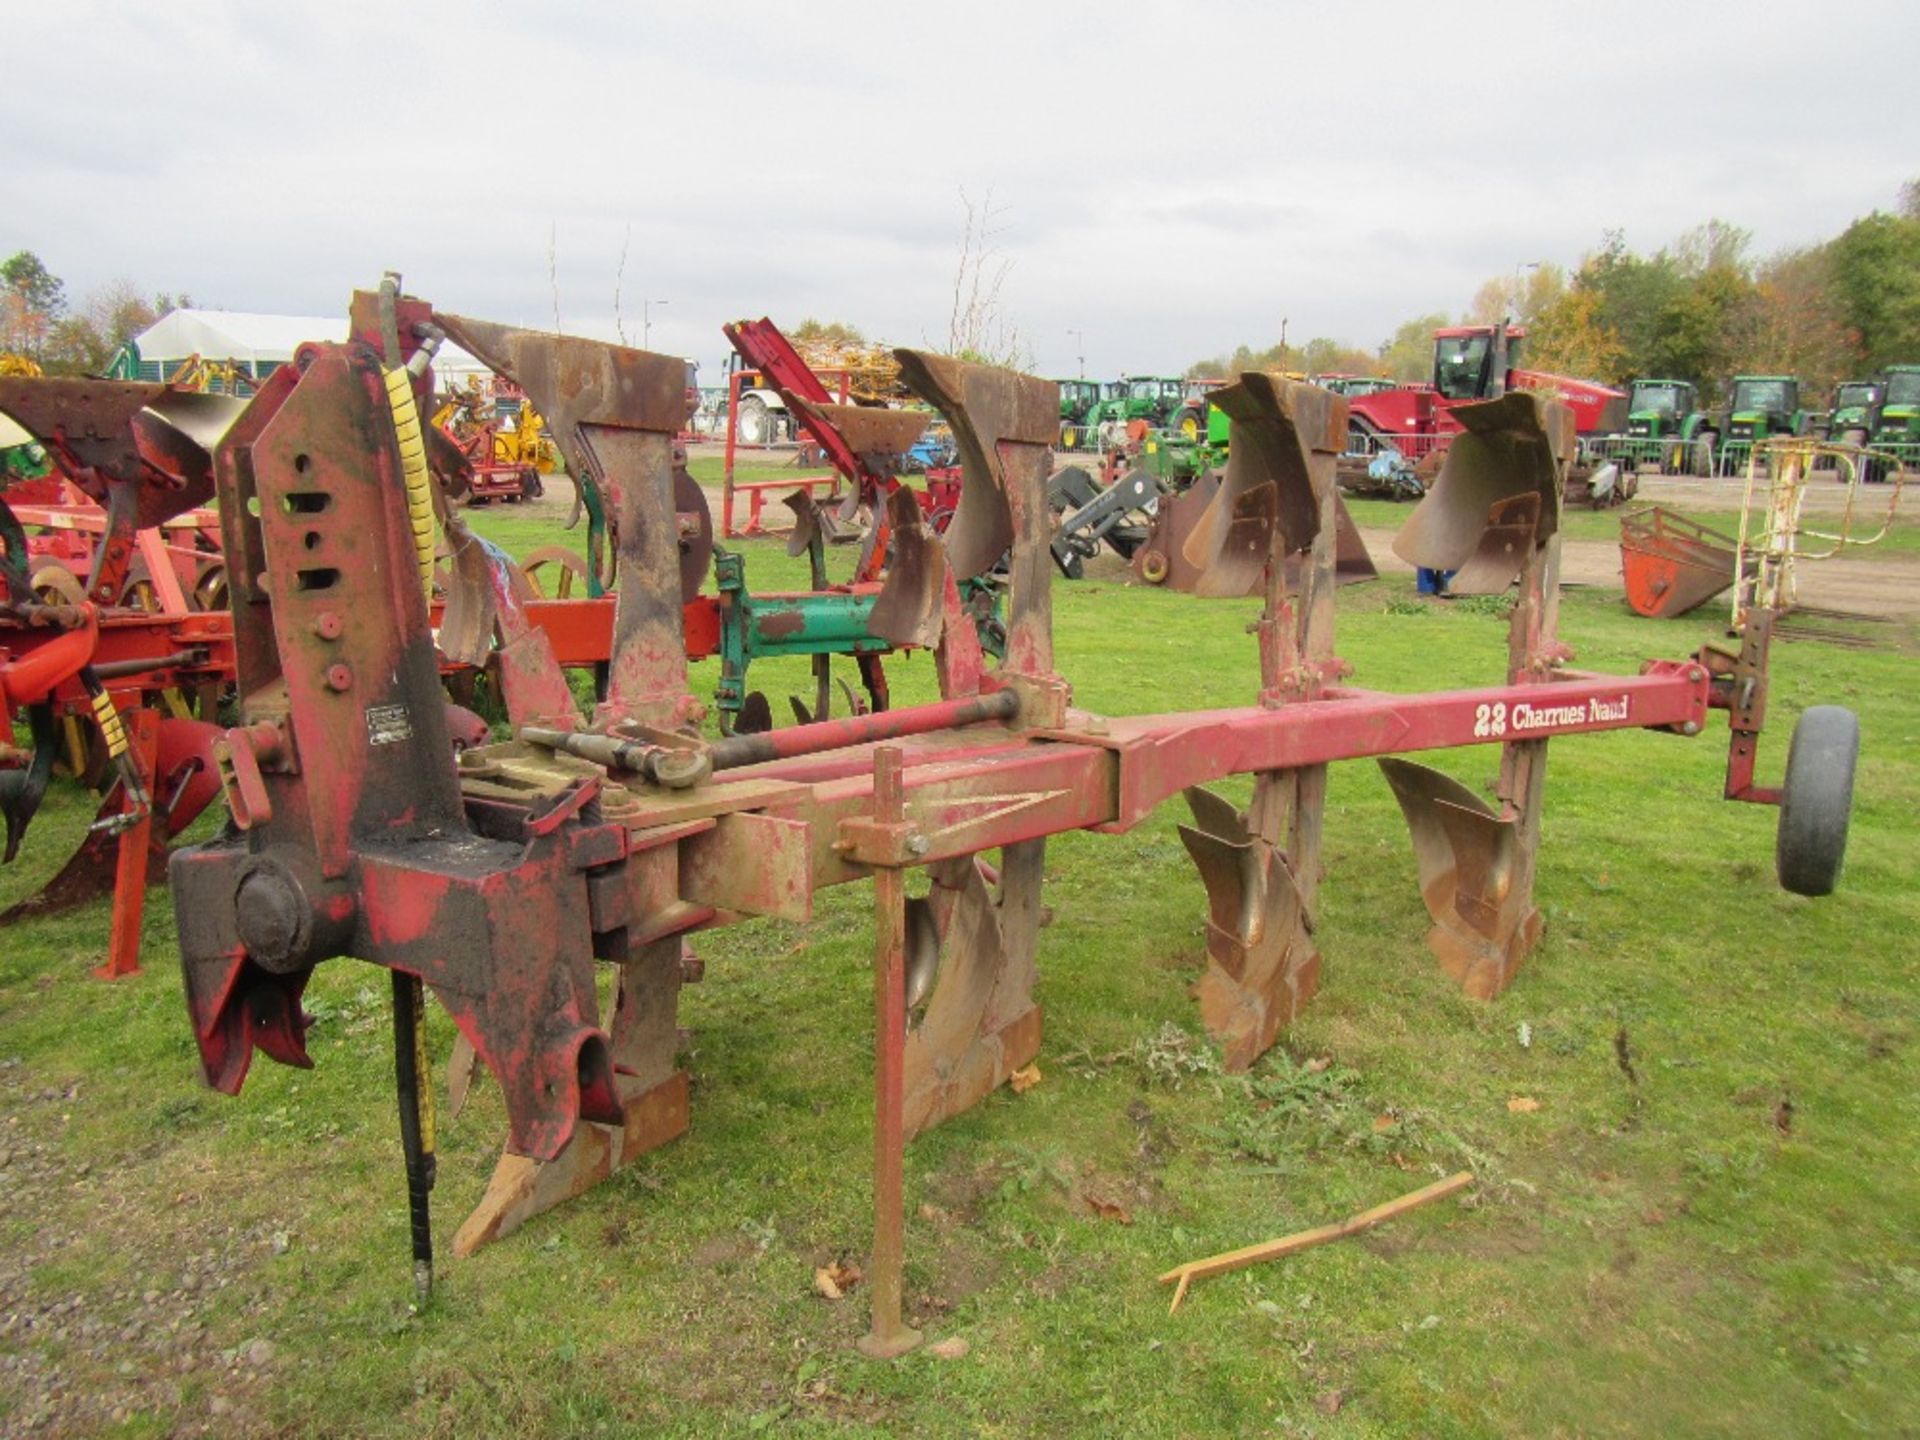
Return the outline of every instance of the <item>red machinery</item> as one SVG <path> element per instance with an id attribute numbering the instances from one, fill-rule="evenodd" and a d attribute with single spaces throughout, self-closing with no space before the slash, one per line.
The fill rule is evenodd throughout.
<path id="1" fill-rule="evenodd" d="M 515 504 L 538 497 L 544 492 L 538 466 L 526 460 L 500 460 L 502 425 L 497 409 L 475 389 L 455 392 L 443 398 L 433 422 L 465 459 L 459 487 L 451 498 L 480 506 L 498 501 Z"/>
<path id="2" fill-rule="evenodd" d="M 164 874 L 167 846 L 215 794 L 208 749 L 217 727 L 176 717 L 182 695 L 198 697 L 203 718 L 235 676 L 233 634 L 215 514 L 186 508 L 136 531 L 117 606 L 91 607 L 78 575 L 88 575 L 107 527 L 106 510 L 58 476 L 14 485 L 6 496 L 18 535 L 5 548 L 29 566 L 18 578 L 19 603 L 32 608 L 0 615 L 0 674 L 9 722 L 18 706 L 33 709 L 37 744 L 0 782 L 10 861 L 40 801 L 57 747 L 46 738 L 56 720 L 74 738 L 99 725 L 109 744 L 68 750 L 143 769 L 145 790 L 162 796 L 160 826 L 116 783 L 89 838 L 45 888 L 0 916 L 0 923 L 50 915 L 112 890 L 116 897 L 106 976 L 134 973 L 145 885 Z M 888 698 L 881 656 L 898 645 L 872 628 L 879 581 L 828 588 L 819 556 L 824 517 L 802 504 L 797 546 L 814 552 L 815 590 L 790 594 L 750 593 L 738 565 L 723 569 L 718 593 L 699 593 L 713 554 L 705 501 L 697 485 L 675 467 L 676 545 L 683 609 L 679 628 L 689 661 L 719 657 L 722 728 L 771 725 L 764 699 L 745 690 L 746 662 L 771 653 L 811 654 L 818 681 L 809 716 L 829 713 L 828 653 L 854 653 L 872 706 L 885 710 Z M 615 603 L 611 595 L 552 600 L 533 595 L 504 561 L 448 516 L 455 561 L 444 581 L 452 598 L 432 605 L 443 676 L 487 666 L 511 684 L 531 630 L 555 665 L 605 672 L 612 654 Z M 124 424 L 137 441 L 175 401 L 164 386 L 133 390 L 100 382 L 64 382 L 51 402 L 39 382 L 0 394 L 0 406 L 31 416 L 57 457 L 77 455 L 67 432 L 84 428 L 91 448 L 83 455 L 96 486 L 157 485 L 186 504 L 196 496 L 178 476 L 210 472 L 211 428 L 189 436 L 170 431 L 169 471 L 162 475 L 134 449 L 116 450 L 101 439 L 108 424 Z M 428 454 L 447 494 L 458 494 L 471 474 L 471 457 L 428 430 Z M 378 304 L 368 295 L 357 308 L 354 333 L 362 344 L 379 344 Z M 457 746 L 485 735 L 477 716 L 454 712 Z M 416 378 L 416 399 L 431 395 L 430 370 Z M 411 360 L 420 347 L 410 334 L 400 352 Z M 223 424 L 239 413 L 238 404 L 218 412 Z M 428 308 L 409 300 L 419 324 Z M 915 643 L 908 623 L 900 644 Z"/>
<path id="3" fill-rule="evenodd" d="M 192 614 L 181 587 L 189 565 L 211 564 L 197 547 L 168 547 L 164 529 L 213 496 L 210 447 L 246 402 L 153 385 L 11 377 L 0 379 L 0 406 L 45 446 L 58 469 L 99 511 L 88 512 L 78 503 L 23 510 L 42 524 L 68 522 L 96 535 L 83 591 L 65 570 L 33 569 L 33 547 L 12 507 L 0 507 L 5 594 L 0 610 L 0 710 L 9 724 L 24 709 L 33 735 L 34 750 L 0 775 L 0 809 L 5 812 L 9 861 L 40 803 L 51 775 L 59 716 L 80 715 L 97 726 L 114 776 L 85 844 L 45 889 L 6 918 L 63 907 L 115 886 L 119 894 L 104 976 L 136 970 L 143 884 L 164 861 L 168 844 L 216 793 L 209 760 L 212 725 L 138 706 L 121 716 L 125 693 L 175 689 L 230 672 L 233 654 L 225 626 L 211 614 Z M 152 600 L 158 613 L 119 606 L 128 597 Z"/>
<path id="4" fill-rule="evenodd" d="M 757 915 L 806 920 L 824 887 L 872 878 L 875 920 L 875 1226 L 869 1354 L 894 1355 L 917 1341 L 901 1310 L 905 1140 L 967 1109 L 1036 1054 L 1042 1025 L 1034 992 L 1045 837 L 1071 830 L 1122 833 L 1179 794 L 1195 820 L 1180 830 L 1209 900 L 1201 1013 L 1234 1070 L 1249 1066 L 1318 987 L 1320 960 L 1313 933 L 1327 764 L 1379 756 L 1412 828 L 1435 955 L 1473 996 L 1507 986 L 1542 931 L 1532 892 L 1549 739 L 1631 726 L 1697 735 L 1713 707 L 1734 715 L 1727 794 L 1767 802 L 1750 769 L 1765 702 L 1766 624 L 1748 629 L 1741 652 L 1651 662 L 1633 677 L 1579 672 L 1556 635 L 1559 501 L 1574 430 L 1566 408 L 1526 394 L 1460 410 L 1462 434 L 1398 543 L 1416 565 L 1455 569 L 1478 554 L 1496 506 L 1509 578 L 1519 580 L 1504 684 L 1406 696 L 1352 688 L 1333 646 L 1335 463 L 1347 440 L 1347 403 L 1327 392 L 1249 373 L 1222 395 L 1235 429 L 1226 479 L 1184 547 L 1218 594 L 1261 585 L 1260 691 L 1245 708 L 1113 719 L 1078 712 L 1053 660 L 1046 477 L 1058 406 L 1051 383 L 917 352 L 898 352 L 908 383 L 952 422 L 969 474 L 944 542 L 904 503 L 892 515 L 897 560 L 880 609 L 937 650 L 941 703 L 708 742 L 691 731 L 670 448 L 682 409 L 680 361 L 581 340 L 402 312 L 402 335 L 439 325 L 519 381 L 617 509 L 621 565 L 607 697 L 590 721 L 577 712 L 542 631 L 528 631 L 503 673 L 516 738 L 451 758 L 408 508 L 406 424 L 393 399 L 394 346 L 318 345 L 276 375 L 216 453 L 234 603 L 242 715 L 220 752 L 235 829 L 174 859 L 174 888 L 190 1017 L 210 1083 L 238 1091 L 254 1052 L 306 1066 L 300 996 L 316 964 L 351 954 L 394 972 L 397 1057 L 418 1281 L 431 1280 L 430 1136 L 421 1124 L 420 984 L 432 989 L 504 1091 L 510 1134 L 488 1193 L 454 1240 L 464 1252 L 577 1193 L 687 1128 L 688 1078 L 675 1064 L 686 936 Z M 1839 867 L 1852 765 L 1805 765 L 1798 736 L 1782 809 L 1782 877 L 1810 894 L 1831 888 Z M 955 599 L 962 558 L 1011 550 L 1006 658 L 988 671 Z M 1474 744 L 1501 746 L 1497 805 L 1396 753 Z M 594 961 L 620 972 L 611 1029 L 601 1028 Z M 1256 777 L 1244 813 L 1202 786 L 1237 773 Z M 924 866 L 934 884 L 926 900 L 908 898 L 905 872 Z"/>
<path id="5" fill-rule="evenodd" d="M 727 323 L 722 330 L 744 362 L 773 388 L 849 488 L 839 517 L 846 522 L 864 505 L 873 517 L 856 571 L 855 581 L 876 581 L 884 565 L 887 546 L 886 498 L 898 488 L 902 459 L 919 441 L 933 417 L 927 412 L 849 403 L 844 394 L 836 400 L 774 323 L 765 318 Z M 928 472 L 924 489 L 915 492 L 939 531 L 958 506 L 960 475 L 955 469 Z M 731 423 L 740 401 L 737 371 L 729 393 L 728 490 L 723 509 L 723 534 L 733 535 L 731 499 L 735 487 L 731 481 L 734 432 Z M 964 574 L 978 574 L 999 560 L 998 553 Z M 759 522 L 760 502 L 756 492 L 749 530 Z"/>
<path id="6" fill-rule="evenodd" d="M 1568 406 L 1577 435 L 1604 433 L 1624 426 L 1625 393 L 1596 383 L 1520 368 L 1517 362 L 1525 328 L 1504 324 L 1447 327 L 1436 331 L 1433 384 L 1408 385 L 1349 396 L 1350 422 L 1355 439 L 1370 451 L 1383 441 L 1399 448 L 1409 461 L 1416 462 L 1460 433 L 1463 425 L 1455 412 L 1460 405 L 1523 389 L 1548 395 Z"/>

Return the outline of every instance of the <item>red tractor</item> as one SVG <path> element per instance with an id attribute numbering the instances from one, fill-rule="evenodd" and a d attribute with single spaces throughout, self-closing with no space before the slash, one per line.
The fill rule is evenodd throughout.
<path id="1" fill-rule="evenodd" d="M 1526 330 L 1519 326 L 1470 325 L 1436 329 L 1432 384 L 1412 384 L 1349 397 L 1352 450 L 1370 453 L 1389 443 L 1415 462 L 1446 444 L 1463 428 L 1452 412 L 1458 404 L 1493 398 L 1512 390 L 1533 390 L 1561 401 L 1572 408 L 1577 434 L 1609 433 L 1625 427 L 1626 394 L 1599 384 L 1520 368 L 1519 359 Z"/>

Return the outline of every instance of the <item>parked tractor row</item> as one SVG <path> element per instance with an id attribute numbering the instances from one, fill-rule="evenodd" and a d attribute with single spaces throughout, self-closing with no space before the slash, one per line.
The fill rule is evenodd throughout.
<path id="1" fill-rule="evenodd" d="M 1798 377 L 1780 375 L 1740 375 L 1733 378 L 1723 405 L 1709 409 L 1701 405 L 1696 385 L 1682 380 L 1650 378 L 1633 382 L 1625 430 L 1596 437 L 1589 450 L 1630 470 L 1654 467 L 1667 474 L 1726 475 L 1743 469 L 1756 443 L 1775 438 L 1807 437 L 1854 449 L 1881 452 L 1865 459 L 1863 479 L 1886 479 L 1887 459 L 1920 460 L 1920 365 L 1894 365 L 1873 378 L 1844 381 L 1834 388 L 1827 412 L 1810 411 L 1805 406 Z"/>

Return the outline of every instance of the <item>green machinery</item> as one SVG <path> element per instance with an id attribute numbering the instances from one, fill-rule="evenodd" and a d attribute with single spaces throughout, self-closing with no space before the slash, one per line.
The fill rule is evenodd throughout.
<path id="1" fill-rule="evenodd" d="M 816 689 L 811 708 L 796 697 L 791 702 L 799 723 L 825 718 L 831 707 L 831 656 L 853 657 L 872 710 L 887 709 L 888 691 L 881 658 L 898 647 L 872 633 L 871 620 L 879 589 L 834 589 L 826 584 L 821 529 L 816 525 L 796 532 L 809 556 L 814 588 L 809 592 L 755 594 L 747 585 L 744 555 L 716 547 L 712 564 L 718 593 L 720 679 L 715 691 L 718 723 L 723 734 L 764 731 L 772 726 L 771 708 L 763 695 L 747 690 L 746 679 L 752 660 L 783 656 L 811 656 Z M 983 650 L 997 659 L 1004 655 L 1006 632 L 999 610 L 999 588 L 990 573 L 958 582 L 960 600 L 972 618 Z M 859 707 L 852 690 L 840 681 L 850 714 Z"/>
<path id="2" fill-rule="evenodd" d="M 1089 418 L 1102 403 L 1105 387 L 1101 382 L 1082 379 L 1061 379 L 1054 382 L 1059 388 L 1060 446 L 1066 449 L 1087 448 Z"/>
<path id="3" fill-rule="evenodd" d="M 1648 465 L 1670 474 L 1683 472 L 1688 451 L 1706 417 L 1699 412 L 1696 387 L 1690 382 L 1670 379 L 1637 379 L 1631 385 L 1626 432 L 1606 447 L 1606 458 L 1613 459 L 1630 472 Z"/>
<path id="4" fill-rule="evenodd" d="M 1876 412 L 1883 403 L 1884 387 L 1879 380 L 1852 380 L 1842 382 L 1835 387 L 1826 423 L 1826 438 L 1835 444 L 1864 445 L 1872 433 Z"/>
<path id="5" fill-rule="evenodd" d="M 1797 377 L 1746 375 L 1733 378 L 1727 405 L 1720 411 L 1690 415 L 1683 426 L 1682 437 L 1690 440 L 1693 474 L 1706 476 L 1729 473 L 1743 465 L 1755 442 L 1775 437 L 1807 435 L 1810 419 L 1801 404 Z"/>
<path id="6" fill-rule="evenodd" d="M 1131 376 L 1120 382 L 1089 416 L 1086 423 L 1090 429 L 1105 423 L 1144 421 L 1153 429 L 1165 429 L 1183 405 L 1186 395 L 1186 382 L 1177 378 L 1141 376 Z"/>
<path id="7" fill-rule="evenodd" d="M 1216 466 L 1224 464 L 1230 423 L 1225 413 L 1202 399 L 1206 418 L 1204 434 L 1199 428 L 1198 408 L 1183 409 L 1180 424 L 1144 438 L 1140 448 L 1140 466 L 1170 488 L 1181 488 Z"/>
<path id="8" fill-rule="evenodd" d="M 1873 421 L 1868 441 L 1872 449 L 1892 455 L 1909 469 L 1920 463 L 1920 364 L 1900 364 L 1886 367 L 1882 372 L 1883 390 L 1880 407 Z M 1884 479 L 1883 467 L 1875 462 L 1865 477 L 1870 480 Z"/>

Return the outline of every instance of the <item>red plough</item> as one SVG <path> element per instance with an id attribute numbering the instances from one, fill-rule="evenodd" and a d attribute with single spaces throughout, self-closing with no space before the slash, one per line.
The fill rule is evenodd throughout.
<path id="1" fill-rule="evenodd" d="M 442 327 L 507 369 L 617 504 L 620 573 L 607 698 L 591 718 L 576 713 L 549 652 L 523 650 L 513 741 L 451 756 L 408 519 L 405 468 L 385 377 L 398 358 L 364 345 L 317 346 L 274 376 L 216 454 L 231 576 L 243 717 L 221 765 L 237 828 L 174 859 L 174 888 L 191 1019 L 210 1083 L 237 1092 L 254 1051 L 305 1066 L 301 993 L 315 965 L 348 954 L 391 969 L 417 1275 L 430 1280 L 430 1128 L 421 1124 L 420 986 L 437 995 L 504 1092 L 510 1133 L 488 1193 L 454 1240 L 463 1253 L 581 1191 L 688 1126 L 688 1083 L 675 1058 L 689 935 L 758 915 L 805 921 L 824 887 L 872 879 L 875 923 L 875 1225 L 869 1354 L 892 1355 L 916 1343 L 901 1306 L 905 1142 L 984 1097 L 1039 1051 L 1043 1016 L 1035 993 L 1046 837 L 1074 830 L 1122 833 L 1177 796 L 1194 817 L 1180 832 L 1207 892 L 1202 1018 L 1237 1071 L 1265 1052 L 1318 986 L 1317 898 L 1327 765 L 1380 757 L 1413 830 L 1434 952 L 1469 994 L 1491 997 L 1510 982 L 1542 931 L 1532 887 L 1549 740 L 1625 727 L 1698 734 L 1712 708 L 1733 708 L 1748 768 L 1764 697 L 1765 633 L 1741 654 L 1652 662 L 1630 677 L 1577 672 L 1556 635 L 1559 501 L 1574 434 L 1565 408 L 1527 394 L 1457 411 L 1467 428 L 1400 542 L 1415 564 L 1454 569 L 1476 554 L 1519 586 L 1503 685 L 1404 696 L 1351 688 L 1333 642 L 1338 458 L 1349 431 L 1343 398 L 1260 373 L 1235 384 L 1230 469 L 1182 550 L 1212 592 L 1261 591 L 1259 691 L 1244 708 L 1113 719 L 1078 711 L 1053 658 L 1046 479 L 1059 411 L 1051 383 L 927 354 L 899 352 L 907 382 L 950 421 L 968 470 L 960 508 L 944 541 L 898 514 L 895 544 L 915 549 L 915 622 L 936 647 L 941 703 L 709 742 L 693 733 L 674 537 L 671 443 L 683 409 L 678 359 L 438 316 L 411 322 L 422 336 Z M 988 670 L 956 605 L 953 575 L 1010 551 L 1006 658 Z M 1495 806 L 1397 754 L 1477 743 L 1503 751 Z M 1783 829 L 1783 873 L 1807 891 L 1831 888 L 1841 857 L 1832 833 Z M 1789 770 L 1788 805 L 1841 816 L 1847 796 Z M 615 1013 L 603 1027 L 592 976 L 596 960 L 619 968 Z M 1204 787 L 1243 773 L 1255 778 L 1244 812 Z M 1481 541 L 1493 507 L 1501 505 L 1504 563 Z M 908 898 L 905 872 L 920 867 L 934 883 L 928 900 Z"/>

